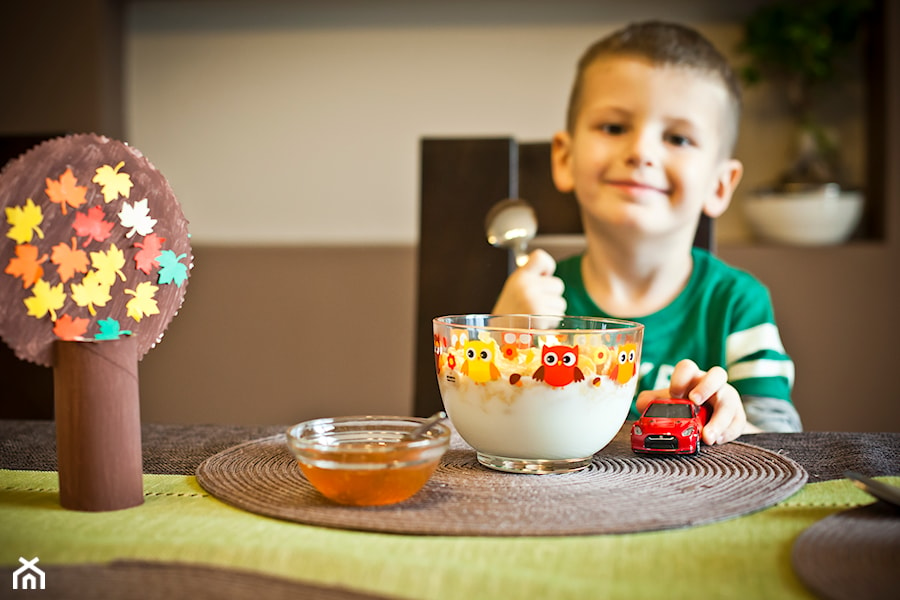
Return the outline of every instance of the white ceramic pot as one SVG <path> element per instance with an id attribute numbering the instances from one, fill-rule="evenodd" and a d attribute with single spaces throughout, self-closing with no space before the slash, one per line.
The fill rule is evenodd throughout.
<path id="1" fill-rule="evenodd" d="M 804 246 L 833 245 L 845 242 L 853 233 L 861 220 L 864 197 L 860 191 L 842 191 L 836 185 L 827 185 L 811 191 L 783 192 L 768 192 L 756 194 L 743 203 L 744 213 L 753 232 L 762 240 L 777 243 Z"/>

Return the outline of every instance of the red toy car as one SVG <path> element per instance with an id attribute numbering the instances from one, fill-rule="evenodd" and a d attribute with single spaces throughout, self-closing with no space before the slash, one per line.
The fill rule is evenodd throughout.
<path id="1" fill-rule="evenodd" d="M 700 449 L 700 438 L 703 426 L 708 422 L 710 414 L 709 408 L 705 405 L 698 406 L 686 399 L 662 399 L 652 401 L 647 407 L 642 415 L 631 427 L 631 442 L 633 452 L 641 453 L 698 454 Z"/>

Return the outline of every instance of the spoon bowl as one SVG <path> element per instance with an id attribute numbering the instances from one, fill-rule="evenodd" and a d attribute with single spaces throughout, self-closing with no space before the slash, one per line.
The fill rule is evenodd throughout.
<path id="1" fill-rule="evenodd" d="M 485 230 L 488 243 L 496 247 L 512 250 L 515 256 L 516 265 L 520 267 L 527 263 L 527 253 L 528 245 L 536 235 L 538 226 L 536 214 L 532 206 L 526 200 L 510 198 L 502 200 L 491 207 L 485 218 Z"/>

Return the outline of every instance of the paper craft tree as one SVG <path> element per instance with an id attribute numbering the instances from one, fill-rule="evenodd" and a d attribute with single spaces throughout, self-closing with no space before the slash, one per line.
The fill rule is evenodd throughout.
<path id="1" fill-rule="evenodd" d="M 124 143 L 97 135 L 79 134 L 47 140 L 4 166 L 0 176 L 0 335 L 21 359 L 52 367 L 54 340 L 110 340 L 125 335 L 136 336 L 139 359 L 162 338 L 164 331 L 182 304 L 193 259 L 186 220 L 167 180 L 140 152 Z"/>
<path id="2" fill-rule="evenodd" d="M 53 368 L 60 504 L 66 508 L 92 511 L 125 509 L 143 502 L 139 396 L 137 363 L 160 339 L 183 302 L 192 261 L 186 220 L 167 181 L 141 153 L 123 143 L 100 136 L 82 134 L 47 140 L 4 166 L 0 177 L 0 263 L 0 335 L 20 358 Z"/>

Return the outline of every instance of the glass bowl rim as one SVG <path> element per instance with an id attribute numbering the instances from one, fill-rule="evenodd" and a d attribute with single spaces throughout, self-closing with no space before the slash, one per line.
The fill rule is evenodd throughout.
<path id="1" fill-rule="evenodd" d="M 289 427 L 286 431 L 287 440 L 290 447 L 297 451 L 314 450 L 324 453 L 335 453 L 372 455 L 394 453 L 400 450 L 414 450 L 449 446 L 452 429 L 445 423 L 435 423 L 428 431 L 437 433 L 412 440 L 399 440 L 382 446 L 370 447 L 364 450 L 356 450 L 347 447 L 345 443 L 324 444 L 314 439 L 303 439 L 294 432 L 302 429 L 309 429 L 316 425 L 346 425 L 356 423 L 363 425 L 367 423 L 386 422 L 407 423 L 412 427 L 425 422 L 426 418 L 416 417 L 381 415 L 356 415 L 358 416 L 324 417 L 300 422 Z M 320 438 L 329 431 L 316 432 L 316 438 Z M 360 433 L 366 428 L 359 428 Z"/>
<path id="2" fill-rule="evenodd" d="M 521 313 L 461 313 L 438 316 L 432 319 L 433 325 L 448 327 L 454 329 L 476 329 L 489 332 L 512 332 L 551 335 L 556 333 L 572 335 L 585 334 L 594 334 L 604 332 L 627 333 L 636 333 L 642 331 L 645 327 L 642 323 L 627 320 L 603 317 L 597 317 L 574 315 L 552 315 Z M 543 328 L 533 327 L 519 327 L 455 322 L 450 320 L 475 319 L 482 319 L 487 321 L 510 317 L 515 318 L 527 318 L 533 320 L 545 319 L 580 320 L 586 323 L 603 323 L 617 326 L 609 329 L 604 328 L 554 327 Z"/>

